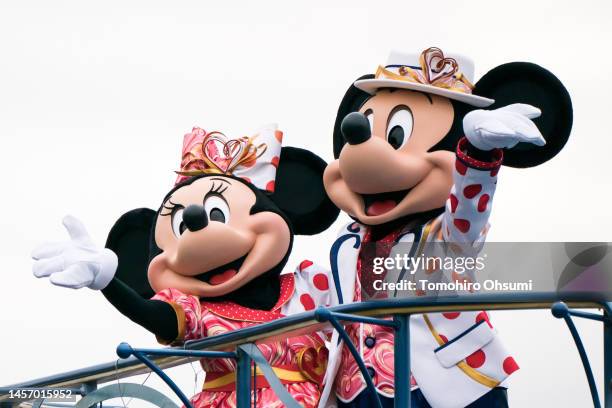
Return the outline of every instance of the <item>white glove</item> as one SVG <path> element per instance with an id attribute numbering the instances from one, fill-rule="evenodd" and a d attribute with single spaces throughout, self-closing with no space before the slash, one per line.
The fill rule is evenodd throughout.
<path id="1" fill-rule="evenodd" d="M 96 290 L 100 290 L 106 287 L 113 278 L 117 269 L 118 259 L 115 253 L 105 248 L 100 249 L 93 243 L 84 226 L 78 219 L 72 216 L 66 216 L 62 221 L 69 234 L 71 240 L 63 242 L 44 244 L 34 249 L 31 255 L 35 261 L 32 268 L 34 276 L 38 278 L 49 277 L 51 282 L 56 285 L 75 289 L 86 287 Z"/>
<path id="2" fill-rule="evenodd" d="M 536 125 L 530 120 L 541 116 L 541 111 L 532 105 L 517 103 L 493 110 L 475 110 L 468 113 L 463 120 L 463 127 L 465 135 L 469 142 L 479 150 L 488 151 L 497 148 L 511 148 L 520 142 L 531 143 L 542 147 L 546 142 Z"/>

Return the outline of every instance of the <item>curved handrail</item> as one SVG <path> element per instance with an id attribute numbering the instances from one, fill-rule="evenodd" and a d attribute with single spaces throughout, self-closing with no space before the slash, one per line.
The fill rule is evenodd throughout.
<path id="1" fill-rule="evenodd" d="M 585 373 L 595 408 L 601 408 L 601 404 L 598 395 L 594 377 L 590 363 L 583 343 L 576 327 L 572 319 L 572 315 L 594 320 L 604 321 L 604 317 L 599 315 L 591 315 L 574 311 L 568 308 L 564 302 L 558 302 L 552 305 L 551 310 L 553 316 L 560 319 L 564 319 L 577 348 Z"/>
<path id="2" fill-rule="evenodd" d="M 414 314 L 434 312 L 476 310 L 504 310 L 543 309 L 550 308 L 553 303 L 563 301 L 573 308 L 608 308 L 607 299 L 602 295 L 591 293 L 522 293 L 520 294 L 477 294 L 459 297 L 393 299 L 347 304 L 328 308 L 333 312 L 375 317 L 388 316 L 394 314 Z M 183 348 L 187 350 L 229 350 L 240 344 L 259 341 L 302 331 L 322 328 L 324 325 L 316 320 L 314 310 L 200 340 L 188 342 Z M 107 363 L 11 385 L 0 388 L 0 401 L 6 399 L 8 390 L 12 388 L 43 387 L 64 387 L 77 386 L 86 382 L 107 382 L 151 371 L 136 358 L 131 358 Z M 161 368 L 169 368 L 198 359 L 182 356 L 150 358 Z"/>
<path id="3" fill-rule="evenodd" d="M 146 386 L 142 384 L 127 383 L 121 384 L 114 383 L 94 391 L 88 394 L 77 403 L 73 408 L 88 408 L 104 401 L 115 398 L 134 398 L 148 402 L 160 408 L 179 408 L 172 400 L 157 390 Z"/>

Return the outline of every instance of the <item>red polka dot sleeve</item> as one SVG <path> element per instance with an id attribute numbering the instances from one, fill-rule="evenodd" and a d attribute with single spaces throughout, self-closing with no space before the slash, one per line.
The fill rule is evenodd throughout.
<path id="1" fill-rule="evenodd" d="M 454 183 L 447 201 L 445 212 L 442 219 L 442 231 L 445 242 L 454 242 L 473 243 L 484 238 L 487 232 L 492 199 L 496 188 L 497 175 L 503 159 L 503 150 L 497 149 L 492 152 L 492 161 L 486 162 L 475 159 L 466 154 L 468 140 L 464 137 L 458 142 L 453 179 Z"/>
<path id="2" fill-rule="evenodd" d="M 295 284 L 295 290 L 290 300 L 283 307 L 281 312 L 285 315 L 289 315 L 313 310 L 319 307 L 327 307 L 335 305 L 338 303 L 333 279 L 329 270 L 318 265 L 309 260 L 304 260 L 299 265 L 294 272 Z M 333 329 L 326 329 L 318 333 L 323 338 L 329 338 Z"/>
<path id="3" fill-rule="evenodd" d="M 330 306 L 335 301 L 332 297 L 333 284 L 333 280 L 330 273 L 327 269 L 315 264 L 308 260 L 303 260 L 294 272 L 295 282 L 295 291 L 291 299 L 285 305 L 282 311 L 285 315 L 310 311 L 320 306 Z"/>

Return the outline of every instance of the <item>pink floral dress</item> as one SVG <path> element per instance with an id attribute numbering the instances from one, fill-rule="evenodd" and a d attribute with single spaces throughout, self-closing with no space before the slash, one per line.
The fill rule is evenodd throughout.
<path id="1" fill-rule="evenodd" d="M 316 266 L 311 261 L 303 261 L 294 273 L 280 275 L 281 287 L 279 300 L 272 310 L 268 311 L 250 309 L 228 301 L 220 302 L 201 301 L 198 297 L 186 294 L 174 289 L 166 289 L 157 293 L 152 299 L 168 302 L 176 311 L 179 323 L 179 335 L 174 343 L 217 335 L 281 318 L 287 315 L 311 310 L 320 305 L 329 306 L 331 299 L 328 272 Z M 291 395 L 304 407 L 316 407 L 321 393 L 321 385 L 326 368 L 328 355 L 323 333 L 317 332 L 256 344 Z M 236 407 L 236 385 L 235 381 L 236 361 L 232 359 L 201 359 L 200 363 L 206 375 L 202 391 L 190 399 L 195 408 L 214 407 Z M 282 403 L 258 370 L 253 386 L 258 406 L 269 408 L 283 407 Z"/>

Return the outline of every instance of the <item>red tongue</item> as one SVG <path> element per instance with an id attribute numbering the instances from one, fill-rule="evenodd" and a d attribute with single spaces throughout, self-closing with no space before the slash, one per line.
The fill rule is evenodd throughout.
<path id="1" fill-rule="evenodd" d="M 383 214 L 391 210 L 397 206 L 396 202 L 392 200 L 386 200 L 382 201 L 377 201 L 371 204 L 367 209 L 367 215 L 371 216 L 375 216 Z"/>
<path id="2" fill-rule="evenodd" d="M 234 269 L 230 269 L 226 271 L 212 276 L 209 281 L 209 284 L 214 285 L 218 285 L 223 283 L 227 281 L 237 274 L 237 271 Z"/>

